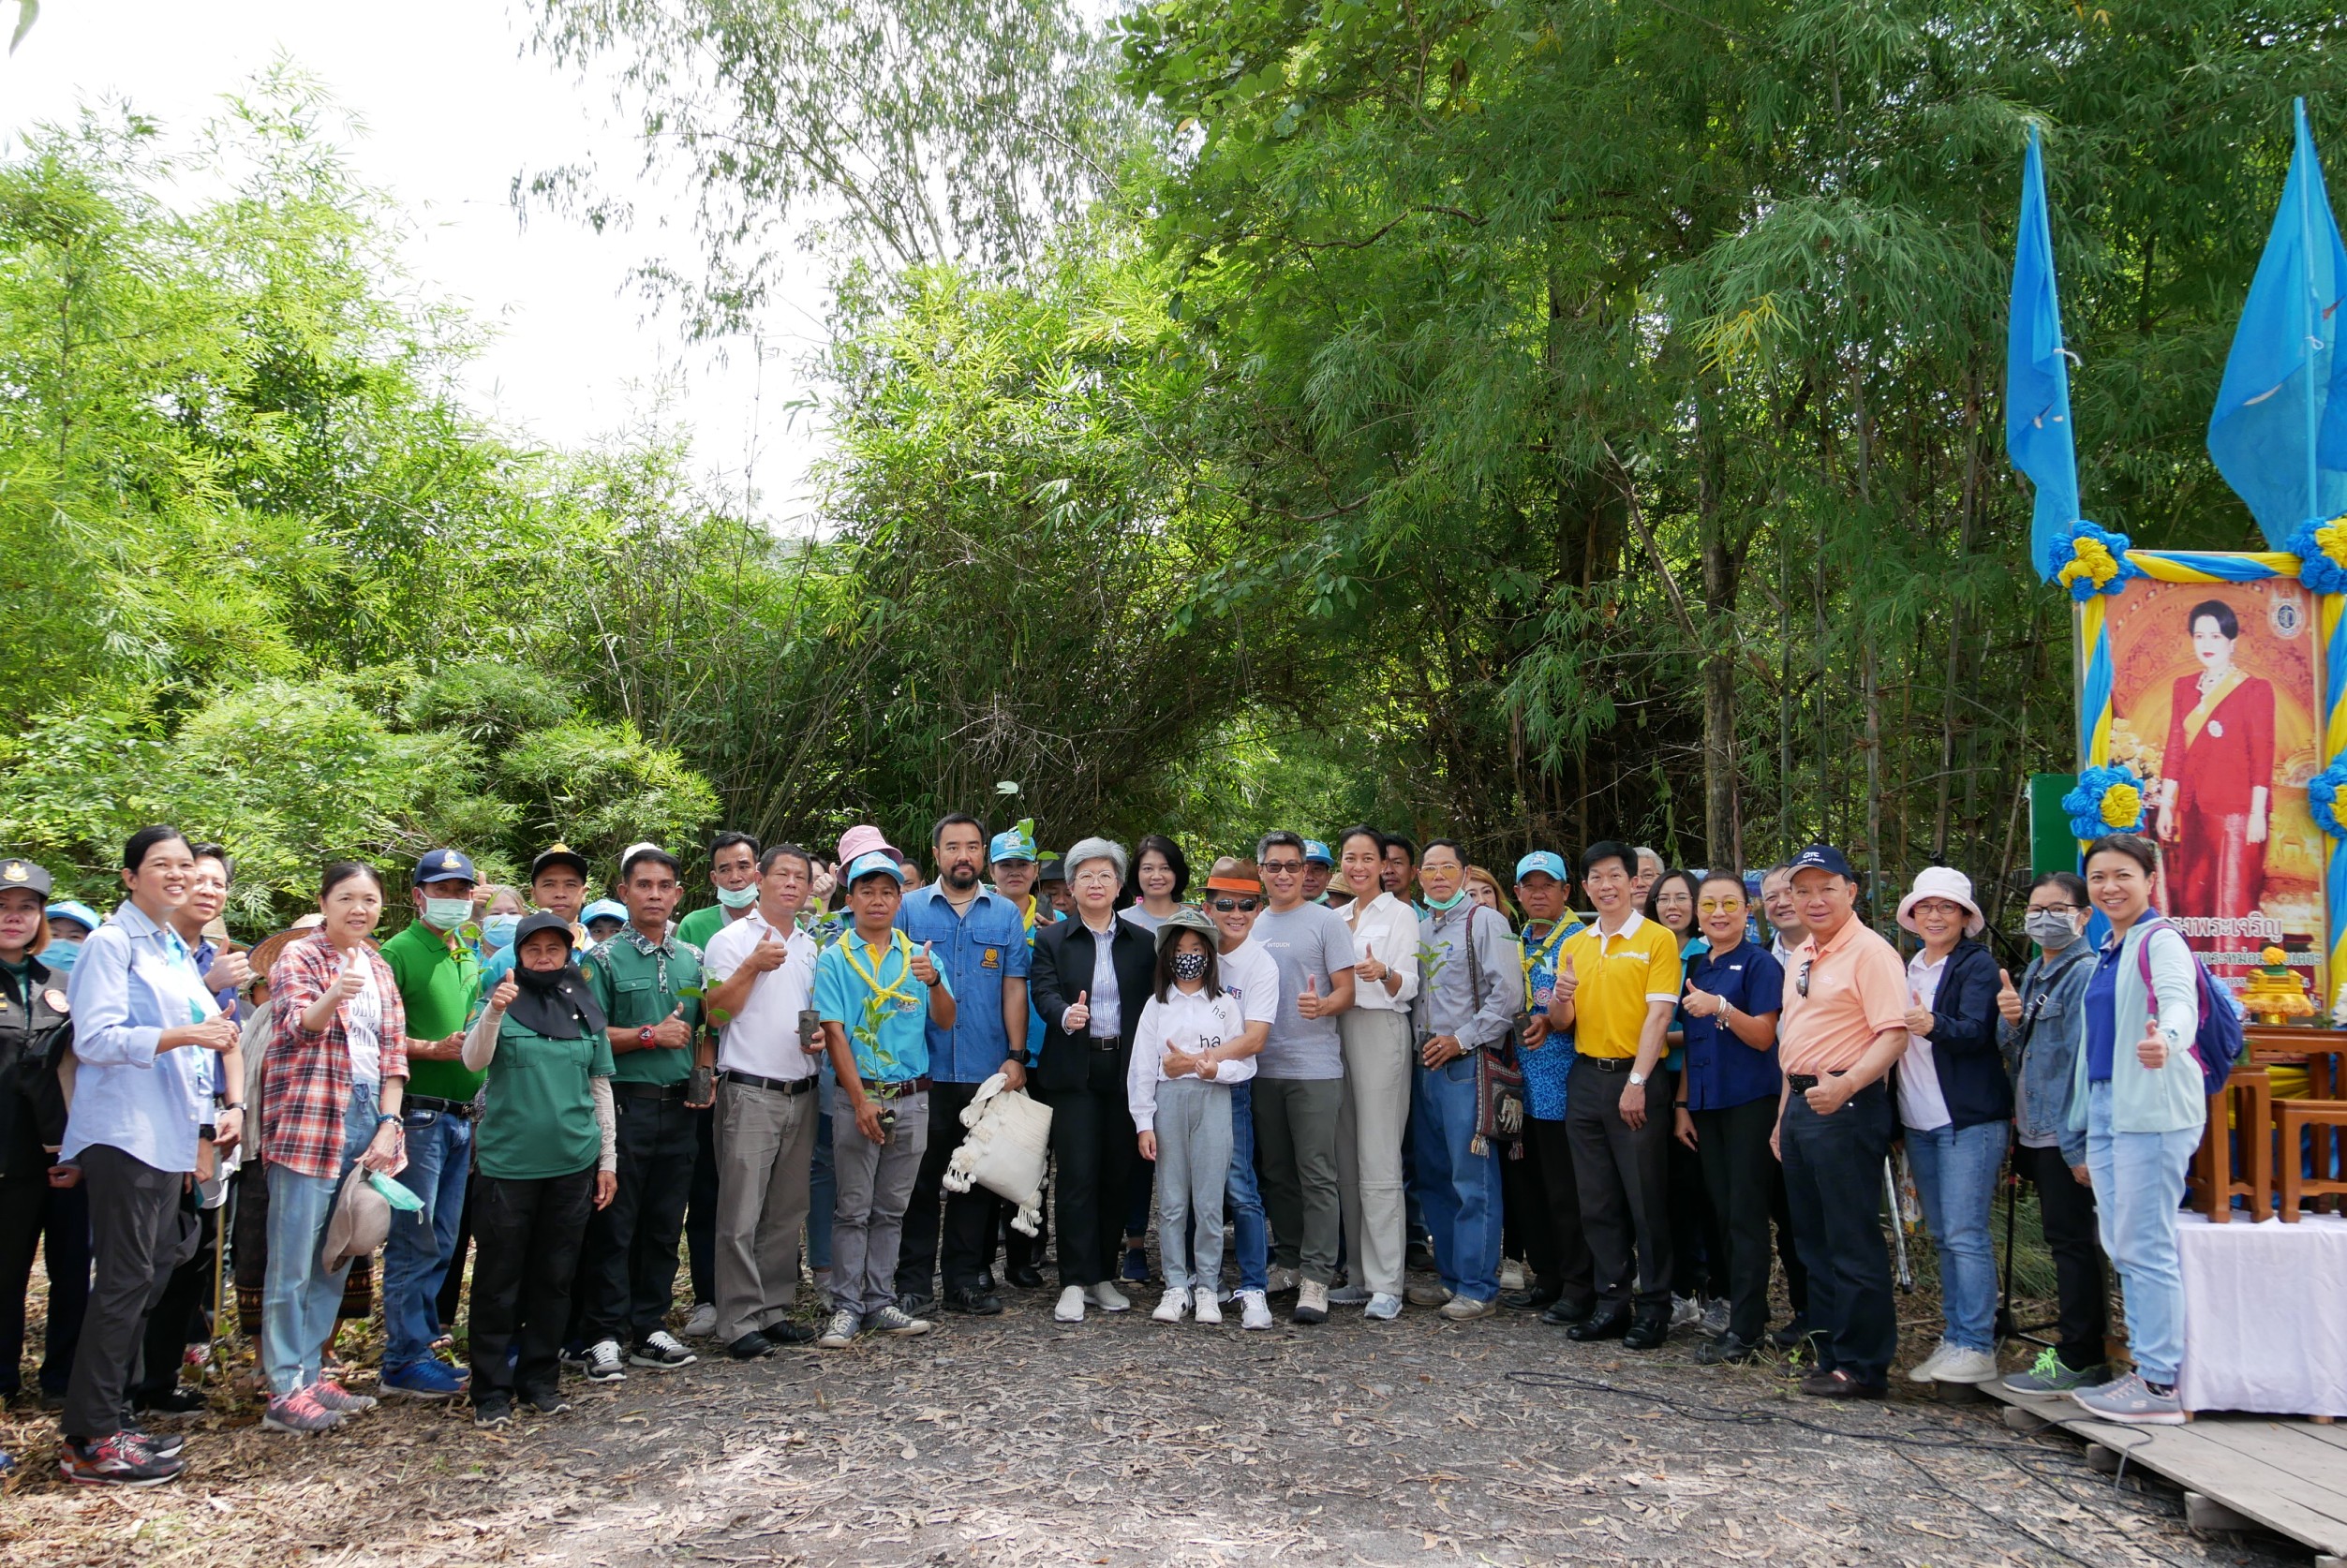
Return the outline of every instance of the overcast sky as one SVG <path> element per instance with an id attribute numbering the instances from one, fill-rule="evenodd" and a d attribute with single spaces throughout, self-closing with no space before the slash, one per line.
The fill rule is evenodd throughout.
<path id="1" fill-rule="evenodd" d="M 696 270 L 698 251 L 684 226 L 690 201 L 632 177 L 640 160 L 633 140 L 614 118 L 609 93 L 527 50 L 527 20 L 509 0 L 411 0 L 394 7 L 304 0 L 49 0 L 17 53 L 0 62 L 0 136 L 72 114 L 77 102 L 118 97 L 186 135 L 282 52 L 319 79 L 366 127 L 348 151 L 360 176 L 397 199 L 414 226 L 404 262 L 427 290 L 460 302 L 498 332 L 469 377 L 474 406 L 546 444 L 577 445 L 651 408 L 664 381 L 674 387 L 670 414 L 691 427 L 698 468 L 737 488 L 747 469 L 762 497 L 758 511 L 786 529 L 804 517 L 806 469 L 822 438 L 810 415 L 784 407 L 810 393 L 795 362 L 821 344 L 822 279 L 810 271 L 764 325 L 769 354 L 761 369 L 747 341 L 729 346 L 725 359 L 684 345 L 672 318 L 654 315 L 626 284 L 631 266 L 664 255 Z M 507 196 L 516 171 L 593 158 L 636 204 L 635 230 L 601 236 L 549 214 L 519 227 Z M 0 0 L 0 33 L 14 23 L 16 7 Z"/>

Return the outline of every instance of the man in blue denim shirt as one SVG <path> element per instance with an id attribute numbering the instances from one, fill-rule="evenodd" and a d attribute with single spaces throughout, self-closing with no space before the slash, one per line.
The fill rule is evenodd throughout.
<path id="1" fill-rule="evenodd" d="M 1024 1087 L 1029 1009 L 1027 992 L 1032 955 L 1022 914 L 1013 902 L 985 886 L 980 876 L 991 858 L 984 825 L 973 817 L 957 813 L 941 818 L 931 834 L 937 880 L 904 895 L 895 925 L 914 941 L 930 943 L 943 969 L 957 978 L 958 1004 L 951 1025 L 927 1024 L 930 1075 L 928 1139 L 906 1212 L 895 1281 L 902 1309 L 916 1319 L 931 1305 L 939 1257 L 942 1204 L 943 1304 L 950 1309 L 971 1315 L 998 1315 L 1003 1308 L 986 1279 L 1002 1200 L 979 1187 L 966 1193 L 941 1194 L 942 1178 L 965 1132 L 959 1118 L 988 1077 L 1003 1072 L 1013 1088 Z"/>

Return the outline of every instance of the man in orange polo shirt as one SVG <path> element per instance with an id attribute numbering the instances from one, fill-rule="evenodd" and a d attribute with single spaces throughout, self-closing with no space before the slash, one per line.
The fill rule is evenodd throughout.
<path id="1" fill-rule="evenodd" d="M 1779 1024 L 1779 1061 L 1787 1077 L 1776 1140 L 1790 1199 L 1794 1236 L 1807 1273 L 1808 1318 L 1820 1369 L 1800 1383 L 1804 1395 L 1841 1399 L 1883 1398 L 1897 1339 L 1891 1271 L 1880 1224 L 1881 1172 L 1895 1121 L 1885 1077 L 1908 1046 L 1906 969 L 1892 945 L 1854 916 L 1858 887 L 1845 856 L 1831 845 L 1813 844 L 1791 862 L 1792 896 L 1809 936 L 1792 952 Z"/>

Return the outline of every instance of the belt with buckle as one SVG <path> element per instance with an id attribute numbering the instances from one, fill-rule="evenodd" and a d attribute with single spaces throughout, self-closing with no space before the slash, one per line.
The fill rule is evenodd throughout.
<path id="1" fill-rule="evenodd" d="M 877 1099 L 897 1099 L 929 1091 L 933 1086 L 931 1077 L 926 1075 L 909 1080 L 888 1081 L 860 1080 L 867 1094 Z"/>
<path id="2" fill-rule="evenodd" d="M 403 1100 L 403 1109 L 435 1112 L 468 1120 L 474 1117 L 474 1107 L 471 1102 L 462 1102 L 423 1095 L 409 1095 Z"/>
<path id="3" fill-rule="evenodd" d="M 818 1081 L 817 1075 L 812 1074 L 794 1079 L 767 1077 L 731 1069 L 720 1069 L 717 1075 L 721 1080 L 750 1087 L 758 1088 L 792 1096 L 810 1092 Z"/>
<path id="4" fill-rule="evenodd" d="M 1610 1073 L 1626 1072 L 1635 1065 L 1635 1057 L 1602 1057 L 1582 1052 L 1578 1059 L 1598 1071 Z"/>
<path id="5" fill-rule="evenodd" d="M 1111 1052 L 1121 1049 L 1124 1042 L 1120 1035 L 1108 1037 L 1088 1037 L 1089 1047 L 1093 1051 Z"/>
<path id="6" fill-rule="evenodd" d="M 615 1093 L 636 1099 L 659 1101 L 685 1099 L 688 1087 L 687 1084 L 660 1085 L 613 1080 L 612 1085 Z"/>

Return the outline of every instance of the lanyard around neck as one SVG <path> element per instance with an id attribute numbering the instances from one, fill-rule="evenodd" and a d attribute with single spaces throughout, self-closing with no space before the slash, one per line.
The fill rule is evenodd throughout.
<path id="1" fill-rule="evenodd" d="M 869 969 L 858 955 L 858 948 L 869 945 L 860 932 L 851 931 L 840 945 L 851 968 L 871 990 L 875 1001 L 884 1003 L 891 1000 L 916 1000 L 912 993 L 901 988 L 910 975 L 910 940 L 901 930 L 892 930 L 888 952 L 900 957 L 901 965 L 897 980 L 884 984 L 880 977 L 886 961 L 884 956 Z"/>

